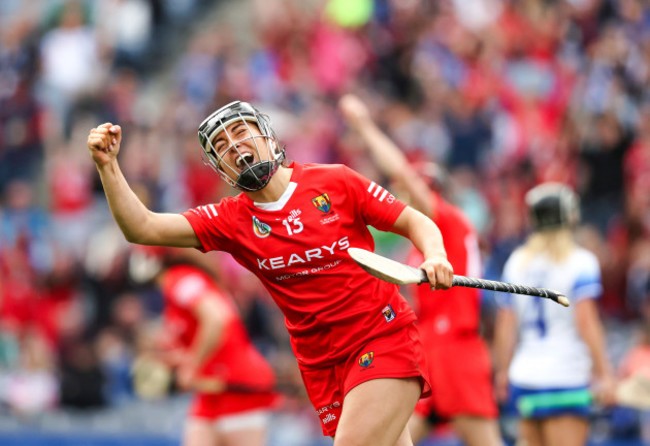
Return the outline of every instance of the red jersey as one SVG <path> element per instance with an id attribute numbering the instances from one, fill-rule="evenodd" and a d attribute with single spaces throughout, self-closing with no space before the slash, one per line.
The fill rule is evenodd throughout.
<path id="1" fill-rule="evenodd" d="M 472 288 L 454 287 L 447 290 L 439 290 L 432 292 L 428 286 L 416 286 L 415 291 L 419 307 L 419 313 L 420 325 L 423 335 L 437 335 L 458 334 L 470 332 L 478 332 L 480 313 L 480 291 Z M 467 218 L 459 208 L 447 202 L 436 193 L 432 194 L 433 207 L 436 211 L 433 219 L 441 231 L 446 252 L 455 274 L 473 277 L 479 277 L 481 270 L 477 233 Z M 423 261 L 423 256 L 416 250 L 411 250 L 407 263 L 418 267 Z"/>
<path id="2" fill-rule="evenodd" d="M 211 277 L 197 267 L 186 265 L 177 265 L 168 269 L 162 283 L 162 292 L 165 303 L 163 315 L 165 329 L 170 331 L 175 341 L 187 349 L 192 345 L 198 329 L 198 322 L 192 311 L 203 299 L 216 298 L 226 322 L 224 326 L 225 334 L 222 344 L 205 360 L 199 372 L 202 376 L 219 378 L 232 385 L 239 385 L 261 391 L 271 391 L 275 383 L 274 373 L 271 367 L 250 341 L 233 301 L 217 287 Z"/>
<path id="3" fill-rule="evenodd" d="M 363 271 L 346 253 L 350 246 L 374 250 L 374 240 L 366 225 L 385 231 L 390 228 L 406 206 L 386 190 L 343 165 L 293 164 L 290 184 L 279 201 L 272 203 L 255 203 L 245 194 L 226 198 L 218 203 L 194 208 L 184 213 L 197 235 L 204 251 L 225 250 L 261 280 L 283 313 L 298 362 L 304 366 L 326 366 L 346 358 L 370 339 L 392 332 L 415 320 L 415 314 L 398 291 L 398 287 L 376 278 Z"/>

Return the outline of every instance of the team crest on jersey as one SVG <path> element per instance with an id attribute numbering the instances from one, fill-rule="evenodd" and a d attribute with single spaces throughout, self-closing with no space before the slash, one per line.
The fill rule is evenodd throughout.
<path id="1" fill-rule="evenodd" d="M 269 236 L 271 232 L 271 227 L 267 224 L 262 222 L 255 216 L 252 217 L 253 223 L 253 229 L 256 236 L 260 238 L 265 238 Z"/>
<path id="2" fill-rule="evenodd" d="M 369 366 L 373 361 L 374 357 L 374 351 L 370 351 L 370 352 L 364 354 L 360 357 L 358 362 L 360 366 L 365 368 Z"/>
<path id="3" fill-rule="evenodd" d="M 388 305 L 387 305 L 383 308 L 382 313 L 384 315 L 386 322 L 389 322 L 395 319 L 396 315 L 396 314 L 389 303 Z"/>
<path id="4" fill-rule="evenodd" d="M 312 202 L 317 209 L 324 213 L 328 213 L 330 211 L 331 207 L 331 202 L 327 193 L 324 193 L 314 198 L 313 197 Z"/>
<path id="5" fill-rule="evenodd" d="M 332 208 L 331 201 L 327 193 L 324 193 L 314 198 L 313 197 L 312 202 L 316 208 L 324 214 L 320 220 L 320 223 L 323 225 L 331 223 L 339 220 L 339 216 Z"/>

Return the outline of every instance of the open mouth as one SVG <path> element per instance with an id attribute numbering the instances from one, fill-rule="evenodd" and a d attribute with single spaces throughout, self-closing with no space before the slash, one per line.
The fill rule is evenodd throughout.
<path id="1" fill-rule="evenodd" d="M 249 153 L 243 153 L 236 159 L 235 163 L 237 168 L 240 169 L 247 167 L 254 162 L 254 158 L 253 154 Z"/>

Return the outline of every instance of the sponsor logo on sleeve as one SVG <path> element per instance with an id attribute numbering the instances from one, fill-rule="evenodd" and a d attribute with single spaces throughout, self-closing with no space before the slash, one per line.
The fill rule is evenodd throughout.
<path id="1" fill-rule="evenodd" d="M 253 223 L 253 230 L 256 236 L 260 238 L 265 238 L 269 236 L 271 232 L 271 227 L 267 224 L 262 222 L 255 216 L 252 217 Z"/>

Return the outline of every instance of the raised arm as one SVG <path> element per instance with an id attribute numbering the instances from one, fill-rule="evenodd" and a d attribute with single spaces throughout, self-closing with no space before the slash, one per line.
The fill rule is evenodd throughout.
<path id="1" fill-rule="evenodd" d="M 88 137 L 87 144 L 98 171 L 110 209 L 116 222 L 129 242 L 147 245 L 159 245 L 181 247 L 200 247 L 200 241 L 186 218 L 179 214 L 155 213 L 149 210 L 140 200 L 129 186 L 121 171 L 117 159 L 122 138 L 121 126 L 105 123 L 91 130 Z"/>
<path id="2" fill-rule="evenodd" d="M 375 163 L 381 171 L 385 175 L 408 193 L 409 205 L 426 215 L 434 218 L 435 209 L 432 208 L 431 191 L 426 182 L 410 164 L 404 154 L 388 136 L 384 134 L 372 119 L 366 105 L 357 96 L 349 94 L 342 97 L 339 102 L 339 108 L 348 125 L 358 133 L 364 142 L 367 149 L 371 154 Z"/>

